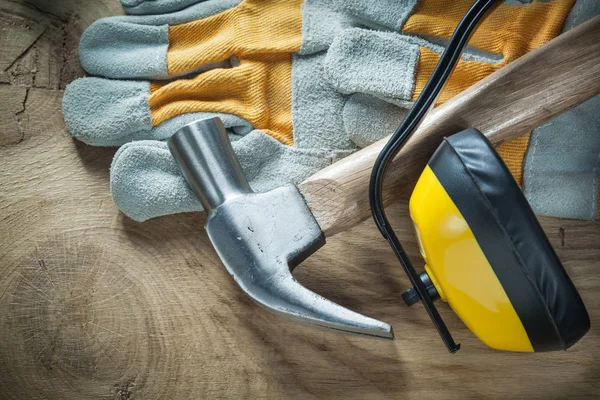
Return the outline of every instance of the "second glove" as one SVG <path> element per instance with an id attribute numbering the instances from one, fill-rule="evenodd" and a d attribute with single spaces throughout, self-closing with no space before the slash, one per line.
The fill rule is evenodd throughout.
<path id="1" fill-rule="evenodd" d="M 64 114 L 68 129 L 76 137 L 91 145 L 120 146 L 111 169 L 111 188 L 116 204 L 128 215 L 139 221 L 161 215 L 200 209 L 200 205 L 188 189 L 163 141 L 184 125 L 198 118 L 220 115 L 234 140 L 234 148 L 255 191 L 301 180 L 365 144 L 390 134 L 399 122 L 403 112 L 419 94 L 456 23 L 471 2 L 434 0 L 393 2 L 388 1 L 286 0 L 153 0 L 122 3 L 132 12 L 142 15 L 113 17 L 97 21 L 83 35 L 80 48 L 81 63 L 88 73 L 105 78 L 84 78 L 71 83 L 64 96 Z M 470 40 L 473 47 L 462 59 L 441 97 L 441 102 L 559 33 L 573 0 L 500 6 Z"/>

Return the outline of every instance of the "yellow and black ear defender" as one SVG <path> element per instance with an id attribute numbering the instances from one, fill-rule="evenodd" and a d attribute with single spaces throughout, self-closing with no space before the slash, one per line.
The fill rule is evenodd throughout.
<path id="1" fill-rule="evenodd" d="M 426 85 L 403 121 L 383 148 L 374 165 L 370 179 L 369 198 L 373 218 L 382 235 L 389 243 L 413 286 L 402 295 L 408 305 L 421 301 L 449 351 L 455 352 L 461 347 L 454 340 L 434 304 L 436 297 L 446 301 L 471 331 L 489 346 L 496 349 L 523 352 L 565 350 L 582 338 L 590 327 L 589 317 L 580 296 L 565 271 L 523 194 L 499 156 L 486 138 L 473 128 L 446 138 L 432 157 L 417 183 L 410 201 L 410 213 L 415 226 L 421 253 L 425 261 L 425 272 L 417 274 L 385 214 L 382 197 L 383 181 L 387 167 L 433 105 L 469 38 L 483 16 L 496 5 L 500 4 L 501 0 L 476 0 L 456 28 Z"/>
<path id="2" fill-rule="evenodd" d="M 554 251 L 523 194 L 508 169 L 485 136 L 473 128 L 446 138 L 433 155 L 417 183 L 409 203 L 411 217 L 414 223 L 421 254 L 426 263 L 425 270 L 420 276 L 432 297 L 438 297 L 447 302 L 469 329 L 487 345 L 496 349 L 522 352 L 564 350 L 576 343 L 590 329 L 590 321 L 585 307 L 578 293 Z M 408 304 L 415 302 L 414 289 L 406 292 L 404 297 Z"/>

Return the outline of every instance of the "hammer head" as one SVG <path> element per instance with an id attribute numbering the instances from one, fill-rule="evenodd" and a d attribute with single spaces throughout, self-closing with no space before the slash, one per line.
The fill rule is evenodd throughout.
<path id="1" fill-rule="evenodd" d="M 302 286 L 291 274 L 291 270 L 325 243 L 324 235 L 297 189 L 291 185 L 281 187 L 265 193 L 254 193 L 250 188 L 235 156 L 223 125 L 219 117 L 195 122 L 181 129 L 169 140 L 168 144 L 190 187 L 199 198 L 208 214 L 206 229 L 213 245 L 226 268 L 244 292 L 262 306 L 274 313 L 291 320 L 346 332 L 384 338 L 393 339 L 392 328 L 387 324 L 351 311 L 326 299 Z"/>

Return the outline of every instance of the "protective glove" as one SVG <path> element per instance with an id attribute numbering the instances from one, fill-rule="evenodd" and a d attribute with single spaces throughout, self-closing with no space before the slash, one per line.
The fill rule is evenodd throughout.
<path id="1" fill-rule="evenodd" d="M 200 204 L 191 193 L 162 140 L 191 121 L 219 114 L 231 134 L 233 145 L 253 188 L 260 191 L 298 181 L 355 150 L 357 143 L 362 146 L 391 133 L 422 88 L 447 40 L 472 1 L 433 0 L 393 2 L 389 0 L 308 0 L 304 2 L 277 0 L 178 0 L 121 1 L 128 12 L 144 15 L 111 17 L 97 21 L 83 35 L 80 46 L 81 63 L 87 72 L 107 78 L 81 78 L 66 89 L 63 110 L 69 132 L 88 144 L 106 146 L 123 145 L 116 154 L 111 169 L 111 188 L 116 204 L 129 216 L 139 221 L 161 215 L 200 209 Z M 567 0 L 501 6 L 482 24 L 470 42 L 473 47 L 459 63 L 440 100 L 444 100 L 558 34 L 573 1 Z"/>
<path id="2" fill-rule="evenodd" d="M 513 169 L 517 171 L 523 170 L 522 184 L 524 193 L 535 212 L 540 215 L 591 220 L 600 219 L 599 178 L 600 162 L 600 94 L 543 125 L 534 130 L 532 134 L 519 138 L 520 143 L 508 143 L 505 147 L 505 159 L 512 159 Z M 565 31 L 600 14 L 600 1 L 578 0 L 570 13 L 564 26 Z"/>

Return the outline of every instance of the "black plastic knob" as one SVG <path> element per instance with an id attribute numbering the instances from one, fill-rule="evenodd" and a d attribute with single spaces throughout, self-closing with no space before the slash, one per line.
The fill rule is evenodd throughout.
<path id="1" fill-rule="evenodd" d="M 429 276 L 426 272 L 422 272 L 419 276 L 419 278 L 426 288 L 429 295 L 432 300 L 439 298 L 439 294 Z M 402 298 L 407 305 L 411 306 L 421 300 L 415 288 L 411 287 L 402 294 Z"/>
<path id="2" fill-rule="evenodd" d="M 408 289 L 402 294 L 402 298 L 406 304 L 406 305 L 411 306 L 416 303 L 420 301 L 420 298 L 416 290 L 412 287 Z"/>

